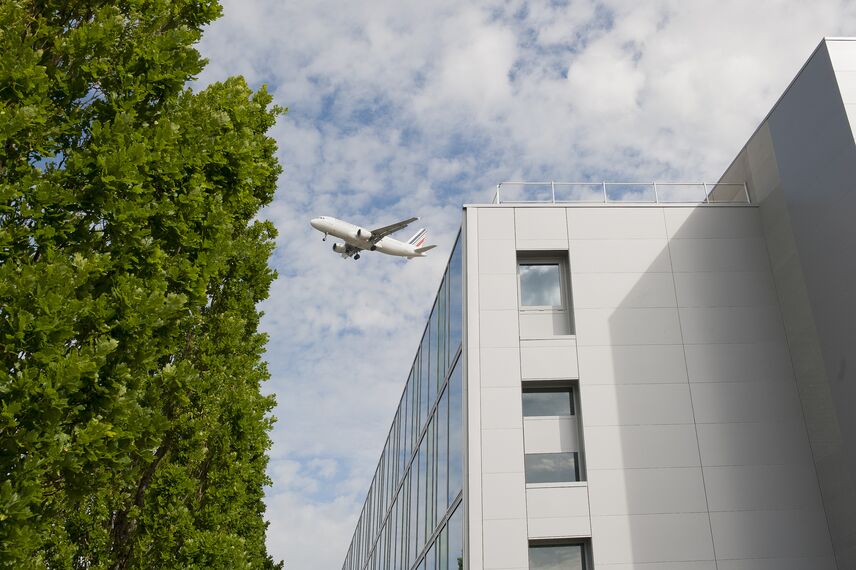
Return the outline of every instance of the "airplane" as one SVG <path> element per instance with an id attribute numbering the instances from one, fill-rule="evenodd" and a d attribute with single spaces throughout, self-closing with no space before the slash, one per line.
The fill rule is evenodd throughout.
<path id="1" fill-rule="evenodd" d="M 320 216 L 310 220 L 311 227 L 325 234 L 321 241 L 326 241 L 328 234 L 345 241 L 345 243 L 334 243 L 332 247 L 333 251 L 341 254 L 343 258 L 351 257 L 355 260 L 360 259 L 360 252 L 365 250 L 378 251 L 390 255 L 403 257 L 410 259 L 417 257 L 424 257 L 426 252 L 436 247 L 436 245 L 423 245 L 427 238 L 427 232 L 423 227 L 406 242 L 400 241 L 389 236 L 393 233 L 399 231 L 419 218 L 415 217 L 373 230 L 368 230 L 350 223 L 327 216 Z"/>

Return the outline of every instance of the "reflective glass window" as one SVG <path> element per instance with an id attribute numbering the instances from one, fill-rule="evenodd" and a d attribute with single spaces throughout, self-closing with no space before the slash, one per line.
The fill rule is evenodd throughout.
<path id="1" fill-rule="evenodd" d="M 431 340 L 431 324 L 434 319 L 432 311 L 432 317 L 424 334 L 420 354 L 420 372 L 419 376 L 420 384 L 420 410 L 418 427 L 419 431 L 424 426 L 427 419 L 427 413 L 429 409 L 430 362 Z"/>
<path id="2" fill-rule="evenodd" d="M 562 305 L 560 263 L 521 263 L 519 266 L 520 284 L 521 306 L 527 307 L 536 306 L 558 307 Z"/>
<path id="3" fill-rule="evenodd" d="M 426 570 L 436 570 L 436 543 L 431 545 L 425 556 L 425 566 Z"/>
<path id="4" fill-rule="evenodd" d="M 426 436 L 428 443 L 426 457 L 426 486 L 425 509 L 425 541 L 433 533 L 434 527 L 434 504 L 435 486 L 436 482 L 434 474 L 435 470 L 435 420 L 432 416 Z"/>
<path id="5" fill-rule="evenodd" d="M 444 526 L 438 537 L 438 549 L 437 556 L 438 566 L 437 570 L 448 570 L 448 526 Z"/>
<path id="6" fill-rule="evenodd" d="M 462 513 L 463 509 L 460 503 L 451 517 L 448 524 L 448 555 L 447 566 L 448 570 L 463 570 L 464 566 L 463 561 L 463 545 L 464 545 Z"/>
<path id="7" fill-rule="evenodd" d="M 436 343 L 433 351 L 432 362 L 434 382 L 436 388 L 434 392 L 435 397 L 439 392 L 439 388 L 445 379 L 446 365 L 446 298 L 447 292 L 446 279 L 444 279 L 438 294 L 437 305 L 437 316 Z"/>
<path id="8" fill-rule="evenodd" d="M 525 388 L 522 395 L 523 403 L 523 417 L 548 416 L 566 416 L 573 415 L 574 411 L 571 386 L 563 387 L 539 388 Z"/>
<path id="9" fill-rule="evenodd" d="M 553 453 L 525 454 L 524 458 L 526 483 L 554 483 L 579 481 L 579 476 L 576 452 L 569 453 Z"/>
<path id="10" fill-rule="evenodd" d="M 417 552 L 420 551 L 424 543 L 424 538 L 426 526 L 426 492 L 427 474 L 426 470 L 427 454 L 427 436 L 422 439 L 419 450 L 418 457 L 419 481 L 418 506 L 418 512 L 416 532 L 418 538 L 417 543 Z"/>
<path id="11" fill-rule="evenodd" d="M 448 390 L 444 390 L 438 405 L 436 418 L 437 434 L 437 470 L 436 515 L 439 520 L 445 513 L 448 502 Z"/>
<path id="12" fill-rule="evenodd" d="M 461 342 L 462 332 L 462 254 L 461 250 L 463 238 L 459 235 L 453 251 L 449 265 L 449 278 L 450 298 L 449 317 L 450 315 L 449 332 L 449 362 L 453 358 Z"/>
<path id="13" fill-rule="evenodd" d="M 408 538 L 409 544 L 407 562 L 408 567 L 414 561 L 419 551 L 418 534 L 418 462 L 414 462 L 411 468 L 410 485 L 410 518 L 408 530 Z"/>
<path id="14" fill-rule="evenodd" d="M 462 488 L 463 452 L 463 420 L 462 416 L 463 410 L 462 393 L 461 358 L 456 363 L 449 381 L 449 488 L 448 505 L 455 499 Z"/>
<path id="15" fill-rule="evenodd" d="M 584 554 L 582 545 L 555 545 L 543 546 L 529 546 L 529 566 L 530 570 L 582 570 L 585 568 L 584 563 Z"/>

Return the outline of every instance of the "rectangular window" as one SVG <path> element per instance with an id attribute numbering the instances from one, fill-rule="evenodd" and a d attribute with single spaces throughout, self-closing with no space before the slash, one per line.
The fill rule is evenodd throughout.
<path id="1" fill-rule="evenodd" d="M 464 566 L 464 554 L 463 517 L 462 513 L 463 509 L 459 504 L 455 511 L 450 518 L 448 524 L 448 551 L 447 566 L 448 570 L 463 570 Z"/>
<path id="2" fill-rule="evenodd" d="M 557 261 L 524 261 L 519 264 L 520 294 L 520 306 L 527 308 L 563 308 L 565 305 L 563 291 L 561 264 Z"/>
<path id="3" fill-rule="evenodd" d="M 463 478 L 463 413 L 461 365 L 460 357 L 454 365 L 450 378 L 448 387 L 449 393 L 449 426 L 448 430 L 449 444 L 449 461 L 448 500 L 449 506 L 455 500 L 462 488 Z"/>
<path id="4" fill-rule="evenodd" d="M 572 390 L 570 386 L 523 388 L 523 417 L 551 416 L 569 416 L 574 415 L 574 410 Z"/>
<path id="5" fill-rule="evenodd" d="M 587 568 L 586 561 L 586 555 L 584 545 L 580 544 L 569 544 L 567 545 L 530 545 L 529 550 L 529 566 L 530 570 L 584 570 Z"/>
<path id="6" fill-rule="evenodd" d="M 579 481 L 579 470 L 576 452 L 567 452 L 563 453 L 539 453 L 525 454 L 524 458 L 525 470 L 525 480 L 527 484 L 540 483 L 558 483 Z"/>

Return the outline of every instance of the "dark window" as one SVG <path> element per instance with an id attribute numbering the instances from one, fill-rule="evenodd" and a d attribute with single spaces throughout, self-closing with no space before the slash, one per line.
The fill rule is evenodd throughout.
<path id="1" fill-rule="evenodd" d="M 583 545 L 577 544 L 575 545 L 538 545 L 529 547 L 529 566 L 530 570 L 585 570 L 585 556 Z"/>
<path id="2" fill-rule="evenodd" d="M 524 455 L 525 463 L 525 477 L 526 483 L 550 483 L 573 482 L 579 480 L 579 473 L 576 451 L 566 453 L 550 453 L 528 454 Z"/>
<path id="3" fill-rule="evenodd" d="M 568 386 L 563 387 L 537 388 L 525 388 L 523 391 L 523 417 L 548 416 L 569 416 L 574 414 L 574 409 L 572 395 L 572 389 Z"/>

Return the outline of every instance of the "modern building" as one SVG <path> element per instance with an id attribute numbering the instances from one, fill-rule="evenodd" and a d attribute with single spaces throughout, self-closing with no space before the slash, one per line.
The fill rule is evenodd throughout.
<path id="1" fill-rule="evenodd" d="M 525 569 L 672 570 L 847 570 L 856 568 L 856 219 L 856 39 L 825 39 L 720 180 L 713 184 L 502 184 L 493 204 L 465 206 L 461 233 L 454 248 L 344 564 L 344 570 L 521 570 Z"/>

